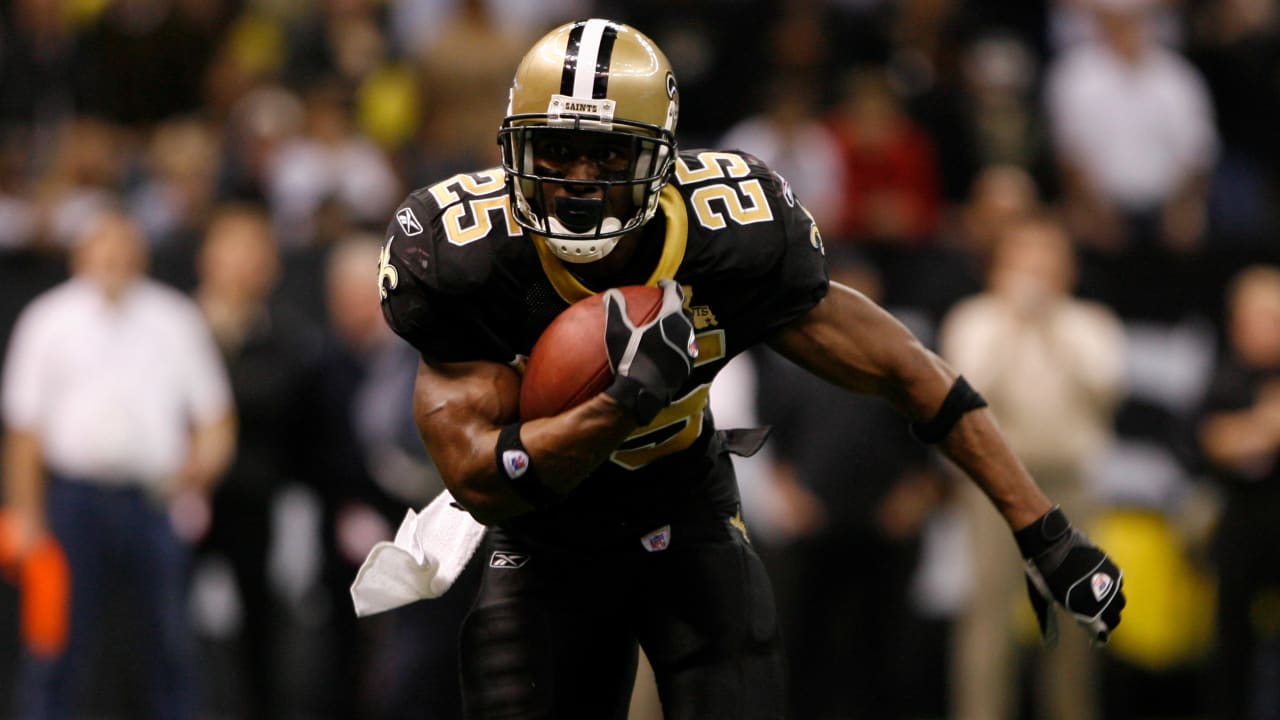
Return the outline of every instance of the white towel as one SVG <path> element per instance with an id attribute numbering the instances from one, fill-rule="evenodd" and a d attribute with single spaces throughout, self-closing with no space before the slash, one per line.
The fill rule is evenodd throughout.
<path id="1" fill-rule="evenodd" d="M 452 505 L 454 499 L 446 489 L 419 513 L 408 510 L 393 542 L 379 542 L 371 550 L 358 571 L 350 590 L 357 617 L 362 617 L 395 608 L 423 599 L 439 597 L 450 588 L 474 553 L 486 529 L 467 512 Z"/>

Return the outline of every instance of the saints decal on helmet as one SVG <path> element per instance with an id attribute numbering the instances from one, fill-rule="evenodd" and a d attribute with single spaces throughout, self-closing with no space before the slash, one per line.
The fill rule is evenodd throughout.
<path id="1" fill-rule="evenodd" d="M 660 191 L 668 180 L 675 157 L 675 132 L 678 114 L 678 89 L 667 58 L 647 36 L 626 25 L 599 18 L 562 25 L 539 40 L 520 62 L 511 88 L 508 110 L 498 135 L 515 219 L 522 226 L 545 238 L 552 252 L 567 262 L 592 262 L 611 252 L 620 236 L 643 225 L 655 215 Z M 569 177 L 553 163 L 540 160 L 560 154 L 567 163 L 580 152 L 584 141 L 599 172 L 592 178 Z M 611 188 L 627 187 L 625 210 L 609 202 Z M 556 186 L 575 187 L 575 193 L 552 196 Z"/>

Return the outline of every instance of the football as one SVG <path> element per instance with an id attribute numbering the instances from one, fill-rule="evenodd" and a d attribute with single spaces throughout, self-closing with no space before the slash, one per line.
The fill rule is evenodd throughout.
<path id="1" fill-rule="evenodd" d="M 520 390 L 519 406 L 521 420 L 553 416 L 584 402 L 607 388 L 613 379 L 604 339 L 605 329 L 604 293 L 600 293 L 574 303 L 551 322 L 537 340 L 527 361 Z M 653 320 L 659 312 L 663 297 L 661 288 L 646 286 L 625 286 L 618 288 L 625 297 L 629 319 L 637 326 Z"/>

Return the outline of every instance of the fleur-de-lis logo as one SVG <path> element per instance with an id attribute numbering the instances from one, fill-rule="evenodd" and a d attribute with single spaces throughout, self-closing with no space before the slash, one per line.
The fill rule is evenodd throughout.
<path id="1" fill-rule="evenodd" d="M 378 287 L 381 299 L 385 300 L 388 296 L 389 291 L 394 290 L 398 284 L 398 271 L 390 262 L 391 243 L 394 239 L 393 235 L 387 242 L 380 253 L 379 262 Z"/>

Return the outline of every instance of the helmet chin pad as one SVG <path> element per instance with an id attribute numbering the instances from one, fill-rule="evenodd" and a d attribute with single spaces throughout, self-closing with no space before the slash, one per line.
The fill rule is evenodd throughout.
<path id="1" fill-rule="evenodd" d="M 562 196 L 554 199 L 553 204 L 555 216 L 566 229 L 576 234 L 584 233 L 595 230 L 600 225 L 605 213 L 605 202 L 603 198 L 586 198 Z"/>
<path id="2" fill-rule="evenodd" d="M 554 216 L 549 216 L 547 220 L 549 233 L 544 239 L 545 243 L 558 258 L 565 262 L 577 264 L 594 262 L 603 258 L 611 252 L 619 241 L 622 224 L 616 217 L 604 217 L 599 233 L 573 233 Z"/>

